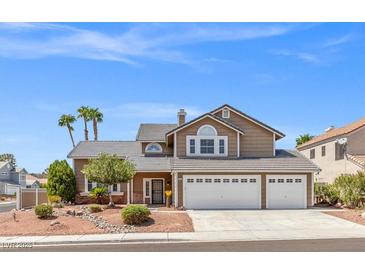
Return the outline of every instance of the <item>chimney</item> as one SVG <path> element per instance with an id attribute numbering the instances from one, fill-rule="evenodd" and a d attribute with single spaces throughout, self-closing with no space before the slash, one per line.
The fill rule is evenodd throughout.
<path id="1" fill-rule="evenodd" d="M 187 114 L 184 109 L 179 109 L 181 110 L 177 113 L 178 119 L 178 126 L 183 125 L 181 124 L 185 124 L 186 120 L 186 116 Z"/>
<path id="2" fill-rule="evenodd" d="M 326 134 L 327 133 L 333 130 L 334 129 L 336 128 L 333 126 L 328 127 L 330 128 L 325 129 Z"/>

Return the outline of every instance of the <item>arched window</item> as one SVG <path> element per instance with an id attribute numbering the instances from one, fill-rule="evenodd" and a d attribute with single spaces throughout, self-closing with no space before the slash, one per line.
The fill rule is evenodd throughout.
<path id="1" fill-rule="evenodd" d="M 199 136 L 217 136 L 217 132 L 215 128 L 213 126 L 209 125 L 204 125 L 200 127 L 197 134 Z"/>
<path id="2" fill-rule="evenodd" d="M 161 145 L 157 143 L 151 143 L 147 145 L 145 149 L 145 152 L 150 153 L 162 153 L 163 151 Z"/>

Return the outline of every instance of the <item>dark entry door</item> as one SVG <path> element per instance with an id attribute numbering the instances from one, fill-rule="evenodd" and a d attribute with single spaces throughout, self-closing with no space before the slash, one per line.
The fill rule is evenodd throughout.
<path id="1" fill-rule="evenodd" d="M 162 204 L 163 202 L 163 180 L 152 180 L 152 204 Z"/>

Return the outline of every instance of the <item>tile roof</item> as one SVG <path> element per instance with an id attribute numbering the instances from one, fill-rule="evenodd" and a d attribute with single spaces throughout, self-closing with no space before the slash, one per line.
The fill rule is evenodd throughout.
<path id="1" fill-rule="evenodd" d="M 357 164 L 365 168 L 365 155 L 352 155 L 348 154 L 348 158 Z"/>
<path id="2" fill-rule="evenodd" d="M 277 150 L 277 156 L 268 158 L 252 158 L 230 159 L 194 159 L 186 158 L 172 159 L 172 170 L 202 170 L 217 171 L 222 170 L 251 172 L 270 171 L 320 171 L 319 167 L 299 153 L 291 150 Z"/>
<path id="3" fill-rule="evenodd" d="M 138 131 L 136 139 L 138 141 L 164 141 L 165 139 L 165 134 L 173 129 L 177 127 L 177 124 L 141 124 Z"/>
<path id="4" fill-rule="evenodd" d="M 365 126 L 365 117 L 357 121 L 342 127 L 331 130 L 323 134 L 319 135 L 315 137 L 311 140 L 297 147 L 298 150 L 303 149 L 308 146 L 313 145 L 320 142 L 337 137 L 348 134 L 364 126 Z"/>
<path id="5" fill-rule="evenodd" d="M 0 168 L 1 168 L 8 164 L 8 162 L 6 161 L 0 161 Z"/>
<path id="6" fill-rule="evenodd" d="M 158 171 L 185 170 L 221 170 L 244 171 L 288 171 L 292 170 L 299 171 L 318 171 L 319 169 L 314 163 L 307 159 L 299 153 L 295 151 L 283 150 L 277 150 L 277 156 L 269 158 L 251 158 L 229 159 L 201 159 L 183 158 L 161 157 L 145 157 L 141 152 L 141 142 L 136 142 L 116 141 L 112 142 L 100 141 L 89 141 L 87 142 L 81 142 L 72 150 L 68 156 L 70 158 L 82 159 L 95 158 L 102 152 L 111 154 L 115 154 L 121 158 L 125 158 L 135 163 L 137 171 Z"/>

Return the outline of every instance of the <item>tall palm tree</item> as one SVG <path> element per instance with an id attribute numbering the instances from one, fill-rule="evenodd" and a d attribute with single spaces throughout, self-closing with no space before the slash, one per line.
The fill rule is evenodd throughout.
<path id="1" fill-rule="evenodd" d="M 98 123 L 99 123 L 103 122 L 103 115 L 99 110 L 98 108 L 91 108 L 90 111 L 90 116 L 93 122 L 94 138 L 95 141 L 99 140 L 98 139 Z"/>
<path id="2" fill-rule="evenodd" d="M 88 122 L 92 120 L 90 114 L 90 108 L 87 106 L 82 106 L 76 111 L 80 114 L 78 114 L 78 118 L 82 118 L 84 121 L 84 128 L 85 140 L 88 141 L 89 139 L 89 134 L 88 130 L 87 123 Z"/>
<path id="3" fill-rule="evenodd" d="M 75 144 L 74 139 L 72 133 L 72 132 L 74 129 L 72 125 L 76 120 L 76 117 L 72 115 L 62 115 L 59 119 L 58 121 L 58 125 L 61 127 L 67 127 L 72 143 L 73 147 L 75 147 Z"/>
<path id="4" fill-rule="evenodd" d="M 301 145 L 309 141 L 315 137 L 313 136 L 312 136 L 309 134 L 302 134 L 304 135 L 300 135 L 296 140 L 297 146 Z"/>

